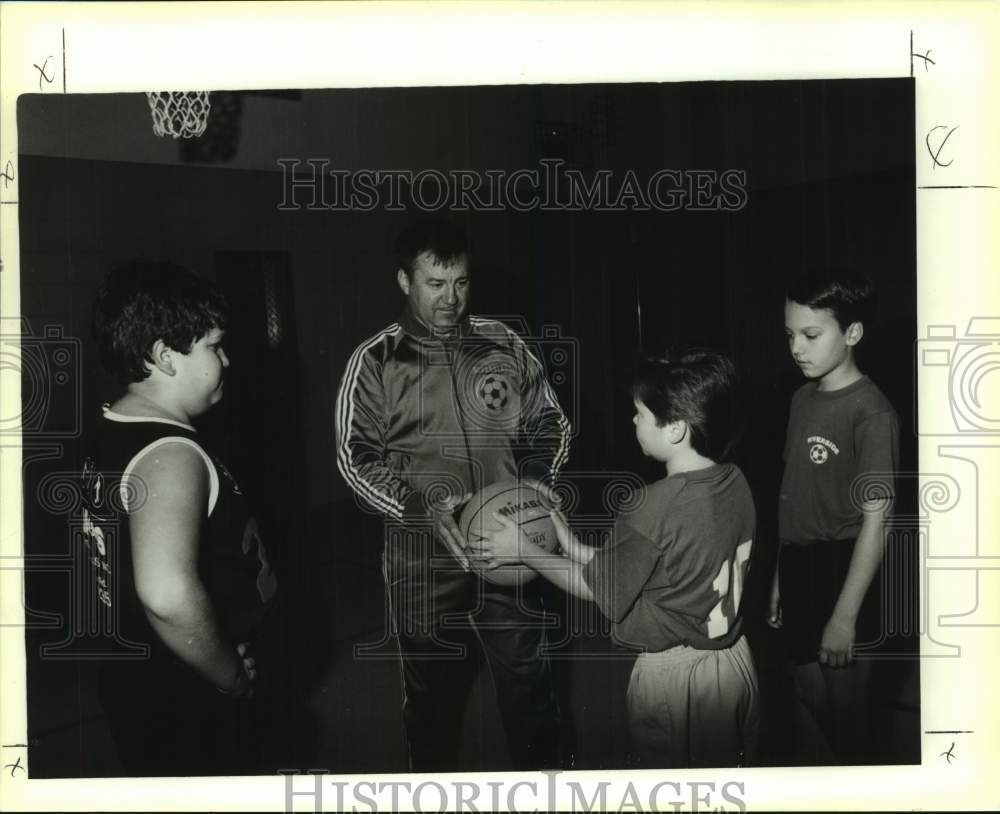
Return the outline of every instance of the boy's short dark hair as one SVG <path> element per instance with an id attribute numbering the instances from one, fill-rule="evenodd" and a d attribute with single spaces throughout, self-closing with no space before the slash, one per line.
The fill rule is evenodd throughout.
<path id="1" fill-rule="evenodd" d="M 394 244 L 394 252 L 398 269 L 403 269 L 408 278 L 412 278 L 414 263 L 421 253 L 428 252 L 441 264 L 450 265 L 464 257 L 469 258 L 469 244 L 465 233 L 461 228 L 449 221 L 441 219 L 427 219 L 412 224 L 399 235 Z"/>
<path id="2" fill-rule="evenodd" d="M 169 262 L 134 260 L 117 266 L 109 273 L 99 292 L 93 308 L 93 331 L 104 367 L 125 383 L 142 381 L 148 377 L 152 346 L 158 339 L 181 353 L 188 353 L 195 342 L 213 329 L 225 327 L 227 307 L 224 299 L 215 286 L 184 268 Z"/>
<path id="3" fill-rule="evenodd" d="M 871 282 L 867 278 L 848 271 L 833 269 L 818 269 L 790 278 L 786 286 L 786 299 L 814 310 L 826 309 L 831 312 L 843 331 L 854 322 L 864 323 L 868 319 L 870 303 L 873 291 Z"/>
<path id="4" fill-rule="evenodd" d="M 640 362 L 633 377 L 631 389 L 632 397 L 646 406 L 655 417 L 658 427 L 681 419 L 687 423 L 691 434 L 691 444 L 697 453 L 717 461 L 728 457 L 735 440 L 734 401 L 737 379 L 735 366 L 727 356 L 713 351 L 698 349 L 684 349 L 666 353 L 664 357 L 647 357 Z"/>

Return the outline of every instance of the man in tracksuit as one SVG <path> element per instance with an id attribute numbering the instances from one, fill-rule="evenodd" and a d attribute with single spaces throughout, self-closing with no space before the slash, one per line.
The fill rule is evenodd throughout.
<path id="1" fill-rule="evenodd" d="M 384 573 L 393 623 L 401 654 L 404 695 L 403 709 L 412 771 L 454 771 L 458 766 L 462 721 L 475 668 L 477 639 L 489 664 L 514 768 L 528 770 L 558 765 L 559 710 L 548 659 L 541 654 L 545 621 L 538 583 L 509 589 L 486 583 L 469 571 L 468 545 L 456 523 L 454 514 L 471 495 L 490 483 L 517 477 L 549 483 L 568 457 L 570 428 L 536 358 L 519 337 L 500 322 L 467 315 L 470 288 L 469 255 L 464 233 L 443 221 L 426 221 L 410 227 L 396 240 L 397 280 L 407 302 L 401 319 L 359 345 L 351 356 L 340 386 L 335 412 L 339 469 L 349 485 L 366 503 L 385 515 Z"/>

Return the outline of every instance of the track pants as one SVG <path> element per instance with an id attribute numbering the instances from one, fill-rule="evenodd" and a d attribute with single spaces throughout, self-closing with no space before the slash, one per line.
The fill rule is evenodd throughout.
<path id="1" fill-rule="evenodd" d="M 522 771 L 558 767 L 560 740 L 559 706 L 549 660 L 542 653 L 547 623 L 542 596 L 535 586 L 508 589 L 490 585 L 462 571 L 447 554 L 434 556 L 428 567 L 413 568 L 413 558 L 389 545 L 385 553 L 384 568 L 391 619 L 400 650 L 404 696 L 403 709 L 412 772 L 454 772 L 459 765 L 463 721 L 481 647 L 490 671 L 514 769 Z"/>

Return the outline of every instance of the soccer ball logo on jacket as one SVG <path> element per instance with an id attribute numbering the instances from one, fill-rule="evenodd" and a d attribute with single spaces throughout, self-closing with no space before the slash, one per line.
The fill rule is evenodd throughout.
<path id="1" fill-rule="evenodd" d="M 488 373 L 481 381 L 478 388 L 478 394 L 484 407 L 491 412 L 501 412 L 509 401 L 510 393 L 510 386 L 505 378 L 497 373 Z"/>

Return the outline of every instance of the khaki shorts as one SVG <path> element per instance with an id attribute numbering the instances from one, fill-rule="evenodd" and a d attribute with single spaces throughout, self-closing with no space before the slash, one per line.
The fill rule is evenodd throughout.
<path id="1" fill-rule="evenodd" d="M 632 672 L 626 699 L 634 754 L 639 768 L 731 767 L 746 765 L 753 760 L 759 727 L 759 695 L 757 678 L 749 646 L 743 635 L 729 649 L 701 650 L 682 645 L 664 651 L 639 655 Z"/>

